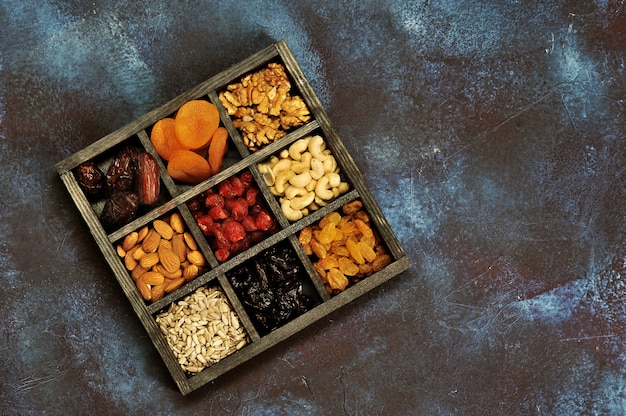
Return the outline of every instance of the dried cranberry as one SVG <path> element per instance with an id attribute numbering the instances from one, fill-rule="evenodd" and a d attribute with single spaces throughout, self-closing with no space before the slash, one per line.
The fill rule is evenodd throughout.
<path id="1" fill-rule="evenodd" d="M 245 187 L 242 181 L 239 177 L 235 176 L 233 176 L 230 180 L 230 181 L 233 191 L 237 197 L 239 197 L 243 195 L 245 191 Z"/>
<path id="2" fill-rule="evenodd" d="M 225 205 L 225 200 L 223 196 L 219 194 L 214 193 L 208 194 L 205 199 L 205 204 L 206 208 L 219 207 L 224 207 Z"/>
<path id="3" fill-rule="evenodd" d="M 250 241 L 246 234 L 246 236 L 245 237 L 238 241 L 233 243 L 231 246 L 231 254 L 239 253 L 244 251 L 250 248 Z"/>
<path id="4" fill-rule="evenodd" d="M 225 208 L 230 211 L 230 214 L 233 219 L 240 222 L 248 215 L 248 206 L 246 202 L 242 199 L 230 199 L 227 203 Z"/>
<path id="5" fill-rule="evenodd" d="M 196 221 L 198 225 L 201 230 L 205 235 L 209 236 L 213 235 L 213 233 L 216 227 L 216 224 L 213 219 L 210 215 L 201 215 L 196 218 Z"/>
<path id="6" fill-rule="evenodd" d="M 225 198 L 233 198 L 237 196 L 237 194 L 231 183 L 227 178 L 226 180 L 219 184 L 218 189 L 219 194 L 223 196 Z"/>
<path id="7" fill-rule="evenodd" d="M 245 200 L 248 206 L 253 206 L 258 203 L 258 199 L 257 199 L 259 192 L 260 191 L 256 188 L 251 188 L 246 191 Z"/>
<path id="8" fill-rule="evenodd" d="M 213 234 L 215 238 L 214 241 L 215 245 L 218 249 L 223 248 L 229 249 L 230 250 L 231 243 L 226 234 L 221 228 L 217 227 L 214 230 Z"/>
<path id="9" fill-rule="evenodd" d="M 222 230 L 230 242 L 234 243 L 241 240 L 245 238 L 246 232 L 244 228 L 240 223 L 233 219 L 226 219 L 222 225 Z"/>
<path id="10" fill-rule="evenodd" d="M 246 232 L 250 232 L 255 231 L 258 229 L 256 225 L 255 219 L 252 215 L 247 215 L 241 222 L 241 223 L 244 228 Z"/>
<path id="11" fill-rule="evenodd" d="M 225 262 L 230 256 L 230 250 L 226 248 L 219 248 L 219 249 L 215 251 L 215 255 L 218 261 L 221 262 Z"/>
<path id="12" fill-rule="evenodd" d="M 194 199 L 190 201 L 187 204 L 188 209 L 193 213 L 200 211 L 201 207 L 200 202 L 198 199 Z"/>
<path id="13" fill-rule="evenodd" d="M 208 213 L 214 220 L 222 220 L 228 218 L 228 213 L 224 208 L 219 206 L 215 206 L 210 209 Z"/>
<path id="14" fill-rule="evenodd" d="M 254 181 L 252 173 L 248 171 L 244 171 L 239 175 L 239 179 L 240 179 L 244 187 L 248 188 L 252 185 Z"/>
<path id="15" fill-rule="evenodd" d="M 256 217 L 255 222 L 256 225 L 259 230 L 266 231 L 270 230 L 273 226 L 274 222 L 272 218 L 268 212 L 264 210 L 261 210 Z"/>

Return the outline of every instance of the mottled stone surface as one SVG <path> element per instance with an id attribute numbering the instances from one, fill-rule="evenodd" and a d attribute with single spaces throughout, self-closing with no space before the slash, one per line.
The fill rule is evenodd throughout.
<path id="1" fill-rule="evenodd" d="M 626 8 L 621 0 L 518 1 L 288 1 L 204 2 L 5 0 L 0 5 L 0 213 L 0 373 L 0 413 L 4 415 L 74 414 L 359 415 L 624 414 L 626 405 L 626 234 L 626 115 Z M 279 38 L 287 41 L 412 261 L 412 269 L 249 363 L 188 396 L 181 396 L 97 248 L 54 169 L 54 164 Z"/>

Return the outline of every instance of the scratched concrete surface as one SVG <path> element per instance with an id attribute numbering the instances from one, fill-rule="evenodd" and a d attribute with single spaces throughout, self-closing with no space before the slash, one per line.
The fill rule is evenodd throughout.
<path id="1" fill-rule="evenodd" d="M 4 415 L 74 414 L 349 415 L 623 415 L 626 411 L 626 236 L 626 145 L 626 49 L 626 6 L 619 0 L 518 1 L 286 1 L 208 2 L 5 0 L 0 5 L 0 209 L 0 294 L 0 413 Z M 112 275 L 54 170 L 55 163 L 279 38 L 286 39 L 413 263 L 412 269 L 242 367 L 187 396 L 181 396 Z"/>

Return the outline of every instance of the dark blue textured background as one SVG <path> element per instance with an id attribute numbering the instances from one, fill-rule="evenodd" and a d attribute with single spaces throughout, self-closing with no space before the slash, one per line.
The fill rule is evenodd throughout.
<path id="1" fill-rule="evenodd" d="M 519 1 L 276 1 L 214 2 L 4 0 L 0 5 L 0 379 L 0 413 L 8 415 L 69 414 L 179 414 L 252 415 L 260 414 L 439 415 L 623 415 L 626 411 L 626 234 L 626 115 L 626 4 L 617 0 Z M 411 269 L 241 368 L 185 397 L 181 396 L 107 266 L 56 173 L 53 164 L 280 38 L 285 38 L 413 263 Z"/>

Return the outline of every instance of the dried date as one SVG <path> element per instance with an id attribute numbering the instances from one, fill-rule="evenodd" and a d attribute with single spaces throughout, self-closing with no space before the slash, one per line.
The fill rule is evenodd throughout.
<path id="1" fill-rule="evenodd" d="M 93 161 L 88 161 L 80 164 L 75 171 L 75 177 L 80 187 L 88 198 L 95 199 L 103 197 L 105 193 L 105 186 L 106 182 L 105 175 L 99 167 Z"/>
<path id="2" fill-rule="evenodd" d="M 139 197 L 133 192 L 123 191 L 112 194 L 105 204 L 100 218 L 101 222 L 105 229 L 110 230 L 118 228 L 128 223 L 136 218 L 139 206 Z"/>
<path id="3" fill-rule="evenodd" d="M 136 191 L 140 205 L 150 205 L 157 201 L 160 191 L 160 181 L 158 165 L 152 155 L 144 151 L 138 155 L 136 185 Z"/>
<path id="4" fill-rule="evenodd" d="M 133 146 L 125 146 L 112 161 L 106 173 L 106 183 L 110 195 L 124 191 L 134 191 L 136 174 L 138 169 L 138 152 Z"/>

